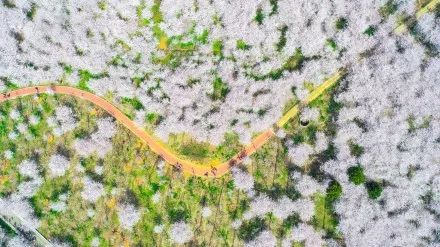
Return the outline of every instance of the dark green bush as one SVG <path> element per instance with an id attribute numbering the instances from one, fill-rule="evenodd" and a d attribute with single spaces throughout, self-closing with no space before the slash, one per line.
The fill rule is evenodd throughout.
<path id="1" fill-rule="evenodd" d="M 246 242 L 248 242 L 252 240 L 257 236 L 263 231 L 267 228 L 266 224 L 264 220 L 258 217 L 256 217 L 242 224 L 238 231 L 238 237 L 242 240 Z"/>
<path id="2" fill-rule="evenodd" d="M 359 165 L 355 166 L 353 166 L 348 168 L 347 170 L 347 174 L 349 177 L 349 181 L 357 185 L 361 184 L 365 182 L 365 176 L 363 172 L 363 168 Z"/>
<path id="3" fill-rule="evenodd" d="M 381 185 L 378 182 L 374 181 L 368 181 L 366 184 L 366 189 L 367 187 L 368 194 L 371 199 L 376 199 L 380 197 L 383 190 Z"/>

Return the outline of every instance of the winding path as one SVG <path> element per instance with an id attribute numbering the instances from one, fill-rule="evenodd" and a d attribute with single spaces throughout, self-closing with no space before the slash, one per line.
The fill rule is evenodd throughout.
<path id="1" fill-rule="evenodd" d="M 92 93 L 72 87 L 55 85 L 47 86 L 36 86 L 23 88 L 0 94 L 0 103 L 4 101 L 13 99 L 24 96 L 33 95 L 37 95 L 41 93 L 58 94 L 70 95 L 90 102 L 103 109 L 116 119 L 138 137 L 148 144 L 151 150 L 162 157 L 165 161 L 173 166 L 175 170 L 181 171 L 185 173 L 198 176 L 215 177 L 220 177 L 228 172 L 234 166 L 239 164 L 247 157 L 255 152 L 268 141 L 271 137 L 275 135 L 275 130 L 280 128 L 291 119 L 298 115 L 301 106 L 309 103 L 315 99 L 328 89 L 338 82 L 345 74 L 345 70 L 341 69 L 324 82 L 313 91 L 311 93 L 305 101 L 298 105 L 296 105 L 290 110 L 272 127 L 263 132 L 254 138 L 249 145 L 245 146 L 241 151 L 228 161 L 215 166 L 203 166 L 180 158 L 165 146 L 162 142 L 151 135 L 141 128 L 111 103 L 104 99 Z"/>

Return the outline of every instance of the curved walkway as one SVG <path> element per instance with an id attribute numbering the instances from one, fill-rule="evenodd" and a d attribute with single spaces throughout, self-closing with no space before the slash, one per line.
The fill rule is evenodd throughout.
<path id="1" fill-rule="evenodd" d="M 83 99 L 88 101 L 103 109 L 116 119 L 138 137 L 148 144 L 151 150 L 161 156 L 167 162 L 173 166 L 175 170 L 194 175 L 199 176 L 216 177 L 220 177 L 228 172 L 234 166 L 239 164 L 247 157 L 255 152 L 268 141 L 271 137 L 275 135 L 274 129 L 279 129 L 292 118 L 298 115 L 301 106 L 307 104 L 315 99 L 341 79 L 345 75 L 345 70 L 341 69 L 331 77 L 314 90 L 302 104 L 295 106 L 290 110 L 272 127 L 255 137 L 250 144 L 228 161 L 215 166 L 205 166 L 193 163 L 189 161 L 180 158 L 166 147 L 163 143 L 139 127 L 123 113 L 112 104 L 104 99 L 92 93 L 78 89 L 73 87 L 52 85 L 53 86 L 41 86 L 27 87 L 0 94 L 0 103 L 4 101 L 9 100 L 28 95 L 37 95 L 41 93 L 58 94 L 68 95 Z"/>

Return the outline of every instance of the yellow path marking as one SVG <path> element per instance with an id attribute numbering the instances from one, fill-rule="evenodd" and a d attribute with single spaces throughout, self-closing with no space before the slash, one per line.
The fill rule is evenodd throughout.
<path id="1" fill-rule="evenodd" d="M 439 3 L 440 5 L 440 0 L 432 0 L 432 1 L 418 11 L 417 11 L 415 15 L 417 20 L 418 19 L 425 14 L 434 10 Z M 406 31 L 407 30 L 407 26 L 404 24 L 402 24 L 395 28 L 395 32 L 398 34 L 400 34 Z"/>
<path id="2" fill-rule="evenodd" d="M 298 104 L 293 107 L 285 114 L 278 120 L 276 124 L 278 128 L 282 128 L 289 120 L 295 117 L 299 114 L 299 109 L 301 105 L 306 105 L 308 104 L 320 96 L 323 92 L 327 90 L 334 85 L 346 74 L 345 70 L 341 69 L 331 77 L 311 92 L 309 96 L 299 105 Z"/>

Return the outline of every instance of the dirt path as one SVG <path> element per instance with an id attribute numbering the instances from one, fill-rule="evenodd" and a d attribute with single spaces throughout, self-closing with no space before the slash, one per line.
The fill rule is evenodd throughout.
<path id="1" fill-rule="evenodd" d="M 270 128 L 254 138 L 250 144 L 228 161 L 214 167 L 195 164 L 190 161 L 181 159 L 174 153 L 170 150 L 160 141 L 141 128 L 137 126 L 135 122 L 130 119 L 112 104 L 104 99 L 92 93 L 68 86 L 36 86 L 23 88 L 0 94 L 0 103 L 7 100 L 15 99 L 19 97 L 31 95 L 37 95 L 41 93 L 58 94 L 68 95 L 83 99 L 90 102 L 103 109 L 116 119 L 138 137 L 148 144 L 151 150 L 161 156 L 165 161 L 173 166 L 177 170 L 190 174 L 198 176 L 215 177 L 220 177 L 228 172 L 234 166 L 242 162 L 245 158 L 254 153 L 270 139 L 275 134 L 273 128 Z M 335 74 L 314 90 L 303 103 L 308 103 L 314 100 L 326 90 L 337 82 L 346 73 L 342 70 Z M 295 106 L 276 123 L 276 128 L 280 128 L 289 120 L 296 116 L 299 112 L 299 107 Z"/>

